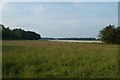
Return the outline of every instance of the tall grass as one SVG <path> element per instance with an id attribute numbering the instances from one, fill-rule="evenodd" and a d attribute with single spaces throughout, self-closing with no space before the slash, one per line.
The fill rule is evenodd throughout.
<path id="1" fill-rule="evenodd" d="M 3 78 L 114 78 L 118 76 L 118 45 L 106 44 L 86 43 L 74 43 L 60 42 L 40 41 L 3 41 L 3 47 L 2 45 L 3 51 L 2 57 L 3 59 L 2 67 L 3 73 Z"/>

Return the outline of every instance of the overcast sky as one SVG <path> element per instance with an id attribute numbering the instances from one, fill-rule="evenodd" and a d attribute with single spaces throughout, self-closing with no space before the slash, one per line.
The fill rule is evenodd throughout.
<path id="1" fill-rule="evenodd" d="M 116 2 L 8 2 L 10 3 L 5 3 L 2 8 L 0 8 L 3 14 L 2 15 L 2 23 L 11 28 L 22 28 L 22 29 L 34 31 L 40 34 L 41 34 L 42 37 L 97 37 L 99 33 L 100 29 L 101 29 L 107 25 L 112 24 L 116 25 L 117 27 L 118 21 L 118 3 Z"/>

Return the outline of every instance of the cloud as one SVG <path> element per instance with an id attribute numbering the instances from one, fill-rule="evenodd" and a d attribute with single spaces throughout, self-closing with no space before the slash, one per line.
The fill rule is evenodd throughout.
<path id="1" fill-rule="evenodd" d="M 0 12 L 4 11 L 4 10 L 8 9 L 7 3 L 4 2 L 0 2 Z"/>
<path id="2" fill-rule="evenodd" d="M 60 11 L 55 8 L 49 6 L 49 7 L 44 5 L 43 3 L 43 5 L 39 4 L 34 6 L 31 8 L 32 13 L 36 15 L 47 14 L 55 14 L 59 12 Z"/>
<path id="3" fill-rule="evenodd" d="M 0 2 L 0 25 L 2 22 L 2 15 L 3 11 L 7 9 L 7 3 Z"/>
<path id="4" fill-rule="evenodd" d="M 77 2 L 118 2 L 120 0 L 72 0 L 70 1 Z"/>
<path id="5" fill-rule="evenodd" d="M 49 11 L 44 7 L 42 6 L 44 5 L 38 5 L 36 6 L 35 6 L 32 8 L 32 12 L 35 14 L 40 14 L 47 13 Z"/>
<path id="6" fill-rule="evenodd" d="M 81 2 L 118 2 L 120 0 L 2 0 L 2 2 L 72 2 L 76 1 Z"/>
<path id="7" fill-rule="evenodd" d="M 0 11 L 2 11 L 2 3 L 0 3 Z"/>
<path id="8" fill-rule="evenodd" d="M 10 28 L 15 28 L 20 27 L 26 30 L 34 30 L 34 31 L 39 33 L 43 36 L 62 37 L 69 37 L 73 36 L 78 37 L 82 36 L 83 37 L 96 36 L 101 28 L 108 24 L 117 24 L 117 17 L 116 12 L 117 14 L 117 9 L 113 3 L 109 4 L 109 3 L 102 4 L 104 3 L 99 4 L 97 3 L 78 3 L 78 5 L 74 5 L 74 3 L 8 3 L 7 7 L 8 7 L 7 11 L 4 12 L 4 19 L 5 25 L 10 26 Z"/>

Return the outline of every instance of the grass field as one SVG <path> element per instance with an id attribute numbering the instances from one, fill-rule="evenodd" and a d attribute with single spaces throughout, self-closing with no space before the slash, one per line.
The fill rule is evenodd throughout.
<path id="1" fill-rule="evenodd" d="M 60 42 L 40 41 L 36 41 L 32 40 L 34 41 L 3 41 L 2 52 L 3 52 L 2 57 L 2 62 L 3 60 L 2 67 L 3 72 L 2 74 L 3 78 L 114 78 L 118 76 L 118 45 L 107 44 L 87 43 L 74 43 Z"/>

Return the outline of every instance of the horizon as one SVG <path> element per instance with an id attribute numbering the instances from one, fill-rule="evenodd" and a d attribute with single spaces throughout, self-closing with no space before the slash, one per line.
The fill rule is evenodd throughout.
<path id="1" fill-rule="evenodd" d="M 99 31 L 106 26 L 111 24 L 112 25 L 118 26 L 118 6 L 117 2 L 10 2 L 3 5 L 2 14 L 3 12 L 3 25 L 4 23 L 6 27 L 7 26 L 13 29 L 16 28 L 20 28 L 26 30 L 34 31 L 39 34 L 43 37 L 48 37 L 61 38 L 66 37 L 64 38 L 75 37 L 92 37 L 97 38 L 99 34 Z"/>

